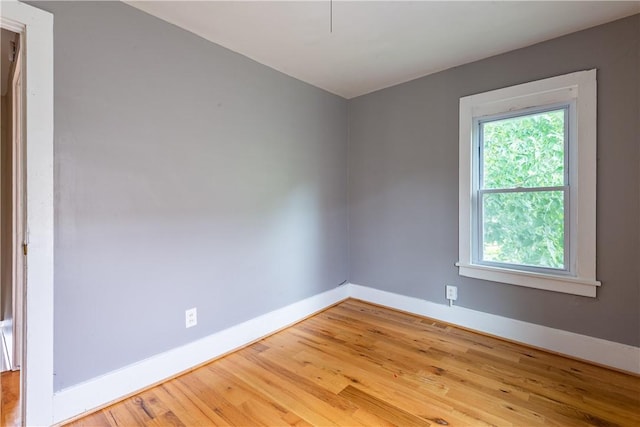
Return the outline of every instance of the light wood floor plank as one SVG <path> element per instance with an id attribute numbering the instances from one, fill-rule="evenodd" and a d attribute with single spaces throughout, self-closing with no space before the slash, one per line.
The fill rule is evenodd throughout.
<path id="1" fill-rule="evenodd" d="M 371 395 L 353 386 L 349 385 L 338 394 L 353 402 L 359 407 L 388 421 L 405 426 L 428 426 L 432 424 L 428 421 L 401 409 Z"/>
<path id="2" fill-rule="evenodd" d="M 69 424 L 73 426 L 131 426 L 292 425 L 304 427 L 313 425 L 448 426 L 490 425 L 499 426 L 640 426 L 640 378 L 451 326 L 435 320 L 408 314 L 355 300 L 348 300 L 259 342 Z"/>
<path id="3" fill-rule="evenodd" d="M 171 383 L 166 383 L 161 386 L 156 387 L 152 390 L 159 400 L 166 404 L 174 414 L 179 414 L 178 417 L 182 423 L 188 426 L 209 426 L 213 424 L 211 419 L 206 416 L 198 407 L 197 405 L 190 400 Z"/>
<path id="4" fill-rule="evenodd" d="M 14 426 L 21 426 L 20 389 L 20 371 L 6 371 L 1 373 L 0 374 L 0 389 L 1 393 L 0 402 L 0 426 L 5 426 L 9 427 Z"/>

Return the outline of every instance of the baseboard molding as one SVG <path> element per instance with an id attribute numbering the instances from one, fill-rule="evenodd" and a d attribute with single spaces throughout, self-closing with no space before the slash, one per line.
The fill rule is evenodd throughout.
<path id="1" fill-rule="evenodd" d="M 178 348 L 165 352 L 118 370 L 62 390 L 54 394 L 53 400 L 54 412 L 54 423 L 59 423 L 100 407 L 186 371 L 262 338 L 348 298 L 349 285 L 343 285 L 338 287 L 252 319 Z"/>
<path id="2" fill-rule="evenodd" d="M 529 345 L 631 373 L 640 374 L 640 348 L 636 347 L 535 324 L 455 306 L 449 306 L 354 284 L 349 284 L 349 293 L 350 297 L 415 314 L 425 316 L 473 330 Z"/>
<path id="3" fill-rule="evenodd" d="M 233 351 L 291 325 L 350 297 L 399 310 L 432 318 L 483 333 L 488 334 L 632 373 L 640 374 L 640 348 L 521 321 L 460 307 L 433 303 L 428 301 L 354 284 L 346 284 L 247 321 L 199 340 L 57 392 L 53 396 L 54 424 L 76 417 L 182 373 L 204 363 Z"/>

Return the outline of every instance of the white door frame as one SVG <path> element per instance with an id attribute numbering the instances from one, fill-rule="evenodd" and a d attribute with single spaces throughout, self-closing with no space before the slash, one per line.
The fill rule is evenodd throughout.
<path id="1" fill-rule="evenodd" d="M 53 14 L 16 1 L 4 1 L 0 2 L 0 26 L 20 34 L 24 56 L 25 118 L 26 178 L 26 218 L 29 237 L 29 244 L 23 312 L 23 350 L 21 367 L 22 425 L 51 425 L 53 420 L 53 250 L 54 229 L 53 214 Z"/>
<path id="2" fill-rule="evenodd" d="M 12 164 L 11 195 L 11 237 L 12 307 L 12 342 L 12 348 L 13 352 L 11 369 L 15 370 L 21 366 L 22 360 L 22 329 L 23 321 L 26 262 L 23 244 L 26 244 L 25 177 L 24 116 L 23 60 L 24 56 L 20 47 L 17 51 L 11 85 L 12 140 L 11 159 Z"/>

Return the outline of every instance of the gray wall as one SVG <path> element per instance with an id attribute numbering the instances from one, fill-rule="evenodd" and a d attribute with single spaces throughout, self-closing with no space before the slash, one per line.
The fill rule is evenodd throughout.
<path id="1" fill-rule="evenodd" d="M 61 3 L 42 2 L 35 5 L 54 14 L 55 132 L 55 390 L 69 386 L 205 336 L 254 317 L 337 286 L 347 278 L 346 101 L 259 64 L 119 2 Z M 198 326 L 185 330 L 185 308 L 198 307 Z"/>
<path id="2" fill-rule="evenodd" d="M 349 101 L 349 226 L 350 282 L 437 302 L 444 303 L 444 284 L 459 285 L 459 305 L 477 310 L 637 346 L 640 342 L 640 167 L 639 138 L 640 14 L 629 18 L 425 77 Z M 475 280 L 459 276 L 455 266 L 458 256 L 458 105 L 459 97 L 570 72 L 598 68 L 597 277 L 603 283 L 595 299 Z"/>

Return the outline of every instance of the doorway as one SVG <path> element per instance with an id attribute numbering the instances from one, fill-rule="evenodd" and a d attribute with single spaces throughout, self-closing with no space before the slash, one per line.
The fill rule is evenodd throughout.
<path id="1" fill-rule="evenodd" d="M 0 9 L 0 27 L 20 34 L 21 51 L 23 58 L 23 91 L 28 94 L 23 106 L 24 113 L 23 136 L 26 194 L 25 212 L 27 219 L 29 248 L 28 253 L 29 265 L 26 271 L 25 287 L 23 296 L 20 382 L 21 420 L 24 425 L 52 425 L 54 420 L 53 359 L 53 268 L 54 248 L 53 229 L 54 225 L 53 160 L 53 14 L 21 2 L 2 2 Z"/>
<path id="2" fill-rule="evenodd" d="M 0 232 L 0 349 L 2 353 L 0 364 L 2 387 L 2 425 L 17 425 L 21 424 L 20 409 L 20 371 L 22 359 L 23 301 L 27 249 L 24 229 L 25 221 L 24 151 L 23 137 L 24 133 L 23 73 L 20 35 L 2 27 L 0 37 Z"/>

